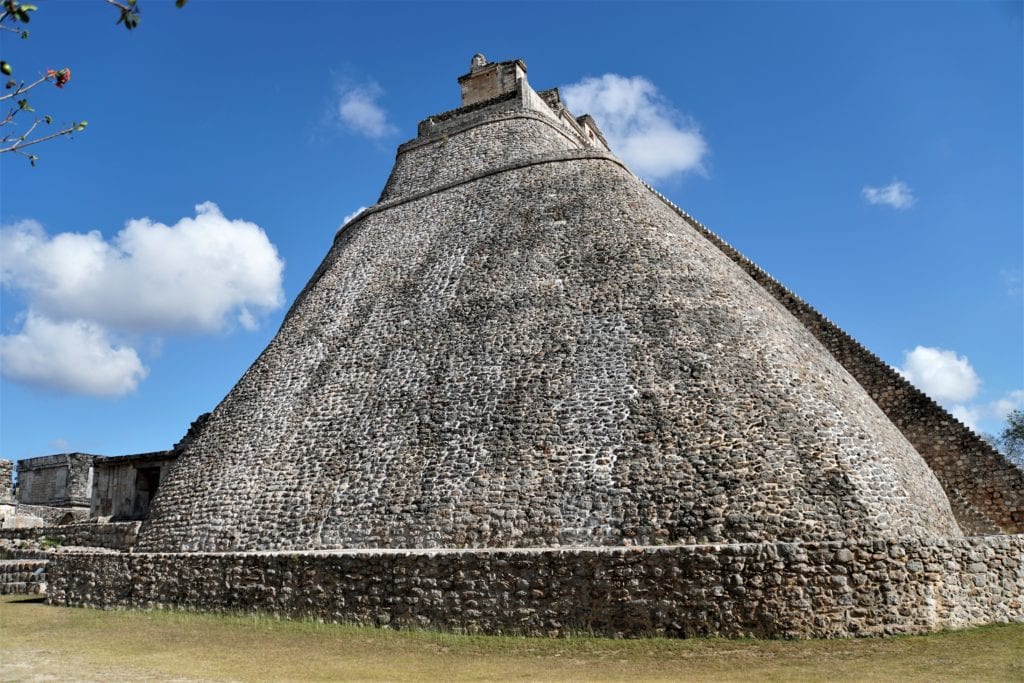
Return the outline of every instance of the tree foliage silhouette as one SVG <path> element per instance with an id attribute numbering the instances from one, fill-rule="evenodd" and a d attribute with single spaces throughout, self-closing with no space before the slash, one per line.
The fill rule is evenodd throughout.
<path id="1" fill-rule="evenodd" d="M 999 445 L 1010 461 L 1024 469 L 1024 410 L 1016 409 L 1009 414 L 1006 426 L 998 438 Z"/>

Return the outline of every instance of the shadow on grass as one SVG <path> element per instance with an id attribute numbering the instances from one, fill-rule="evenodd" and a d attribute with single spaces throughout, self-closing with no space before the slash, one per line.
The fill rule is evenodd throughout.
<path id="1" fill-rule="evenodd" d="M 35 596 L 15 597 L 7 601 L 11 604 L 45 604 L 46 598 L 45 596 Z"/>

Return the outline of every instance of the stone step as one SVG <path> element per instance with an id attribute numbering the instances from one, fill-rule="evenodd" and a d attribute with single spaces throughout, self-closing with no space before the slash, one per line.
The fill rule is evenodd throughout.
<path id="1" fill-rule="evenodd" d="M 50 551 L 33 548 L 8 548 L 0 547 L 0 561 L 7 560 L 45 560 L 50 559 L 51 555 Z"/>
<path id="2" fill-rule="evenodd" d="M 947 496 L 954 514 L 964 534 L 969 536 L 982 535 L 995 535 L 1007 532 L 993 523 L 991 519 L 977 508 L 956 490 L 947 490 Z"/>
<path id="3" fill-rule="evenodd" d="M 46 584 L 46 570 L 49 560 L 43 559 L 6 559 L 0 561 L 0 595 L 7 594 L 30 594 L 42 592 Z"/>

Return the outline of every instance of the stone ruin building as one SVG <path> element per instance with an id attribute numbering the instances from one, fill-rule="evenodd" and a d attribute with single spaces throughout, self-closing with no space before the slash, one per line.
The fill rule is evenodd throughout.
<path id="1" fill-rule="evenodd" d="M 0 461 L 0 474 L 10 496 L 0 499 L 0 521 L 0 529 L 10 529 L 65 525 L 79 522 L 142 521 L 148 516 L 149 506 L 161 481 L 179 453 L 175 449 L 146 453 L 118 456 L 101 456 L 79 453 L 66 453 L 24 459 L 17 462 L 18 485 L 16 494 L 10 486 L 12 465 L 10 461 Z"/>
<path id="2" fill-rule="evenodd" d="M 80 453 L 65 453 L 22 459 L 17 462 L 17 488 L 13 486 L 12 477 L 15 463 L 0 459 L 0 530 L 60 526 L 83 522 L 96 523 L 134 521 L 140 522 L 148 517 L 149 507 L 159 485 L 182 450 L 193 438 L 210 414 L 205 412 L 191 424 L 185 436 L 169 450 L 117 456 L 102 456 Z"/>
<path id="3" fill-rule="evenodd" d="M 93 479 L 93 463 L 95 456 L 82 453 L 64 453 L 21 460 L 17 462 L 18 487 L 13 502 L 16 507 L 7 515 L 1 515 L 3 528 L 14 528 L 26 526 L 61 525 L 84 519 L 88 516 Z M 10 484 L 10 464 L 0 470 L 6 485 Z"/>
<path id="4" fill-rule="evenodd" d="M 592 117 L 570 114 L 556 90 L 534 91 L 522 60 L 490 63 L 477 54 L 460 82 L 461 107 L 421 121 L 417 137 L 401 146 L 380 200 L 341 227 L 327 256 L 289 311 L 278 334 L 212 414 L 167 472 L 131 553 L 69 553 L 50 560 L 48 595 L 52 604 L 247 610 L 394 626 L 425 626 L 494 633 L 826 637 L 904 633 L 1024 619 L 1024 474 L 858 343 L 701 224 L 636 177 L 612 152 Z"/>

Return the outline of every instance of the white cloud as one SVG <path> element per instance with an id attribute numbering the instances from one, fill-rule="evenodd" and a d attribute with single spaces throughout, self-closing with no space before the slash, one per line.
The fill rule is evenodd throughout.
<path id="1" fill-rule="evenodd" d="M 134 349 L 124 346 L 115 346 L 104 329 L 98 325 L 85 321 L 55 322 L 43 316 L 30 312 L 26 318 L 23 329 L 18 334 L 0 337 L 0 373 L 9 380 L 48 388 L 65 392 L 107 396 L 120 395 L 133 392 L 148 373 Z"/>
<path id="2" fill-rule="evenodd" d="M 1013 296 L 1017 296 L 1021 294 L 1022 288 L 1022 273 L 1020 269 L 1000 270 L 1000 276 L 1004 283 L 1008 295 Z"/>
<path id="3" fill-rule="evenodd" d="M 1000 420 L 1006 420 L 1010 413 L 1015 410 L 1024 409 L 1024 390 L 1015 390 L 1010 392 L 1003 397 L 992 402 L 988 407 L 993 416 Z"/>
<path id="4" fill-rule="evenodd" d="M 950 413 L 957 419 L 973 431 L 979 432 L 978 424 L 982 417 L 982 412 L 978 408 L 961 405 L 955 405 L 950 409 Z"/>
<path id="5" fill-rule="evenodd" d="M 398 130 L 389 122 L 387 113 L 376 101 L 384 94 L 382 89 L 375 81 L 359 86 L 346 87 L 341 89 L 337 111 L 340 121 L 353 131 L 371 138 L 380 138 L 394 133 Z"/>
<path id="6" fill-rule="evenodd" d="M 977 433 L 983 434 L 982 423 L 993 429 L 993 433 L 998 433 L 1000 429 L 992 427 L 1000 423 L 1004 423 L 1011 412 L 1017 409 L 1024 409 L 1024 390 L 1013 390 L 996 400 L 987 403 L 967 405 L 956 405 L 950 410 L 951 414 Z"/>
<path id="7" fill-rule="evenodd" d="M 347 215 L 342 219 L 341 226 L 344 226 L 357 216 L 368 207 L 365 206 L 361 206 L 355 210 Z"/>
<path id="8" fill-rule="evenodd" d="M 261 227 L 247 221 L 226 219 L 214 203 L 198 204 L 195 218 L 185 217 L 170 227 L 146 218 L 132 220 L 108 243 L 99 232 L 47 235 L 38 223 L 27 221 L 0 230 L 0 280 L 6 286 L 26 292 L 32 310 L 53 320 L 84 320 L 117 330 L 148 332 L 213 331 L 224 329 L 232 317 L 248 329 L 255 324 L 254 314 L 278 308 L 284 301 L 281 283 L 283 263 Z"/>
<path id="9" fill-rule="evenodd" d="M 594 78 L 587 78 L 577 83 L 562 87 L 560 91 L 570 110 L 577 115 L 588 113 L 593 116 L 613 151 L 639 175 L 652 179 L 659 179 L 687 171 L 703 171 L 702 161 L 708 151 L 708 147 L 696 124 L 674 110 L 659 93 L 655 85 L 640 76 L 628 78 L 613 73 Z"/>
<path id="10" fill-rule="evenodd" d="M 983 384 L 966 356 L 958 356 L 955 351 L 918 346 L 913 351 L 906 353 L 902 367 L 893 369 L 921 390 L 946 407 L 952 415 L 978 434 L 999 433 L 999 423 L 1004 423 L 1012 410 L 1024 409 L 1024 389 L 1011 390 L 997 400 L 972 402 Z"/>
<path id="11" fill-rule="evenodd" d="M 917 346 L 914 350 L 906 353 L 903 366 L 897 370 L 910 382 L 937 401 L 961 403 L 974 397 L 980 386 L 981 382 L 967 358 L 959 356 L 953 351 L 921 346 Z"/>
<path id="12" fill-rule="evenodd" d="M 875 187 L 865 186 L 862 190 L 863 197 L 872 205 L 886 205 L 898 210 L 908 209 L 915 204 L 916 200 L 910 187 L 902 181 L 895 180 L 885 187 Z"/>
<path id="13" fill-rule="evenodd" d="M 283 263 L 263 230 L 253 223 L 225 218 L 215 203 L 198 204 L 195 217 L 187 217 L 170 226 L 145 218 L 128 220 L 124 229 L 108 242 L 99 232 L 47 234 L 35 220 L 0 228 L 0 284 L 23 292 L 29 305 L 20 331 L 0 337 L 0 372 L 9 380 L 68 392 L 108 396 L 133 392 L 148 372 L 133 347 L 111 341 L 116 333 L 216 332 L 230 327 L 233 321 L 250 331 L 258 325 L 258 315 L 283 305 L 282 279 Z M 147 345 L 157 353 L 162 341 L 151 338 Z"/>

